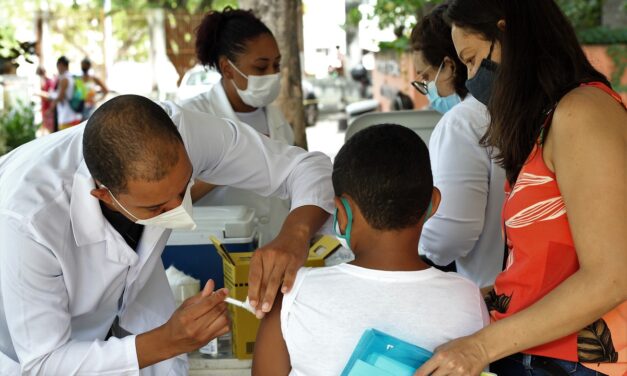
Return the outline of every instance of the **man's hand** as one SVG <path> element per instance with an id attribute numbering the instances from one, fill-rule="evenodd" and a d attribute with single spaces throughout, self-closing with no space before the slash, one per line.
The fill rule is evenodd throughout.
<path id="1" fill-rule="evenodd" d="M 419 368 L 416 372 L 414 376 L 443 376 L 447 375 L 452 376 L 475 376 L 480 374 L 490 361 L 486 350 L 480 342 L 473 336 L 467 336 L 449 342 L 436 348 L 433 357 Z"/>
<path id="2" fill-rule="evenodd" d="M 249 280 L 249 303 L 256 308 L 256 316 L 261 319 L 271 309 L 280 285 L 283 294 L 290 290 L 294 282 L 298 269 L 303 266 L 307 258 L 309 239 L 296 236 L 287 236 L 282 234 L 265 246 L 255 251 L 250 265 Z M 263 302 L 259 307 L 258 301 Z"/>
<path id="3" fill-rule="evenodd" d="M 211 340 L 224 334 L 229 331 L 229 323 L 225 299 L 228 293 L 227 289 L 223 289 L 213 292 L 214 284 L 210 279 L 202 292 L 184 301 L 165 324 L 155 330 L 136 336 L 136 349 L 140 368 L 146 367 L 166 359 L 188 352 L 193 351 L 205 345 Z"/>
<path id="4" fill-rule="evenodd" d="M 288 293 L 292 288 L 298 269 L 304 265 L 308 255 L 310 239 L 328 218 L 328 213 L 316 206 L 302 206 L 292 211 L 286 219 L 280 233 L 274 240 L 255 252 L 250 264 L 249 279 L 249 290 L 248 295 L 250 304 L 256 309 L 258 318 L 262 318 L 264 314 L 270 311 L 280 285 L 282 294 Z"/>

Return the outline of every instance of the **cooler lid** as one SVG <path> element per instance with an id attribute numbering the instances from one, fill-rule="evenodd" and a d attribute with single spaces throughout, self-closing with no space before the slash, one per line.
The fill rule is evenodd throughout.
<path id="1" fill-rule="evenodd" d="M 186 230 L 173 230 L 171 237 L 187 237 L 192 234 L 197 235 L 206 236 L 207 243 L 209 243 L 209 236 L 214 235 L 221 239 L 232 238 L 248 238 L 252 236 L 256 227 L 254 209 L 243 206 L 193 206 L 193 218 L 197 225 L 196 229 L 192 231 Z"/>

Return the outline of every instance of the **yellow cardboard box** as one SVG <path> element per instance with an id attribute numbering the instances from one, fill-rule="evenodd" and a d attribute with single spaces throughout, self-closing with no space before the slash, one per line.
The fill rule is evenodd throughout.
<path id="1" fill-rule="evenodd" d="M 245 301 L 248 294 L 248 273 L 253 252 L 237 252 L 229 253 L 215 236 L 211 240 L 223 261 L 224 285 L 229 291 L 229 296 L 241 301 Z M 233 354 L 239 359 L 248 359 L 252 358 L 256 336 L 260 321 L 253 315 L 244 309 L 228 304 L 228 309 L 231 317 Z M 308 259 L 304 266 L 315 267 L 324 266 L 326 258 L 341 245 L 334 236 L 323 236 L 310 247 Z"/>

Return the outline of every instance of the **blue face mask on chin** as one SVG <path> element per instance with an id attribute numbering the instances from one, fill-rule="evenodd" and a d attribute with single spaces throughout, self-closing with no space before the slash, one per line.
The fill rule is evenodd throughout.
<path id="1" fill-rule="evenodd" d="M 347 249 L 352 250 L 350 246 L 351 240 L 351 233 L 353 218 L 352 212 L 349 204 L 347 199 L 341 197 L 341 201 L 346 211 L 347 215 L 347 221 L 346 230 L 345 234 L 342 234 L 339 225 L 337 217 L 338 211 L 336 208 L 334 215 L 334 229 L 337 237 L 340 243 L 343 247 Z"/>
<path id="2" fill-rule="evenodd" d="M 438 93 L 436 85 L 439 75 L 443 66 L 444 66 L 444 62 L 442 62 L 433 81 L 429 82 L 428 87 L 427 97 L 430 103 L 431 108 L 443 114 L 447 112 L 456 105 L 461 102 L 460 97 L 455 93 L 451 95 L 445 97 L 441 97 Z"/>

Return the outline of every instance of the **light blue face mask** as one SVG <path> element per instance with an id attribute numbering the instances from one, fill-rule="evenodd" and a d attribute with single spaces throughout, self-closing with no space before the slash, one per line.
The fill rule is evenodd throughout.
<path id="1" fill-rule="evenodd" d="M 451 95 L 445 97 L 441 97 L 438 93 L 436 85 L 439 75 L 444 64 L 444 62 L 442 62 L 433 81 L 429 82 L 428 87 L 427 97 L 430 103 L 431 108 L 443 114 L 448 111 L 456 105 L 461 102 L 460 97 L 455 93 Z"/>
<path id="2" fill-rule="evenodd" d="M 349 204 L 347 199 L 341 197 L 341 201 L 346 211 L 347 215 L 347 221 L 346 230 L 345 234 L 342 234 L 339 225 L 337 217 L 338 211 L 336 208 L 334 215 L 334 229 L 337 237 L 340 243 L 343 247 L 347 249 L 352 250 L 350 246 L 351 238 L 351 233 L 353 218 L 352 212 Z"/>

